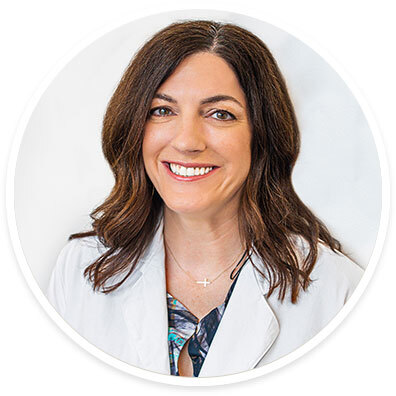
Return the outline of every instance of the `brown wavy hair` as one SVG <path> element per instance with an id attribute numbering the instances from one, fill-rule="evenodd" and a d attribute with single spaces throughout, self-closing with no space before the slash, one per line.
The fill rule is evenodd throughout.
<path id="1" fill-rule="evenodd" d="M 318 256 L 318 244 L 321 243 L 341 253 L 340 243 L 331 236 L 327 228 L 304 204 L 297 195 L 292 184 L 292 171 L 299 153 L 300 135 L 294 110 L 283 78 L 274 58 L 264 43 L 252 33 L 236 25 L 202 20 L 174 23 L 155 34 L 136 54 L 127 68 L 109 103 L 104 117 L 102 135 L 102 146 L 104 154 L 114 174 L 115 184 L 108 198 L 91 213 L 93 231 L 70 235 L 70 239 L 95 235 L 107 249 L 98 259 L 86 268 L 84 274 L 92 282 L 94 290 L 110 293 L 119 287 L 130 275 L 151 241 L 157 229 L 162 212 L 163 203 L 146 173 L 142 155 L 142 146 L 145 124 L 153 98 L 159 86 L 168 78 L 183 59 L 198 52 L 208 52 L 223 58 L 235 73 L 245 94 L 252 131 L 250 171 L 243 187 L 239 211 L 240 234 L 247 248 L 252 248 L 261 259 L 265 267 L 256 269 L 269 281 L 269 296 L 278 288 L 278 296 L 282 301 L 289 289 L 291 301 L 295 303 L 301 289 L 305 290 L 311 282 L 310 275 Z M 295 238 L 300 236 L 306 247 L 302 260 Z M 117 282 L 109 282 L 112 277 Z"/>

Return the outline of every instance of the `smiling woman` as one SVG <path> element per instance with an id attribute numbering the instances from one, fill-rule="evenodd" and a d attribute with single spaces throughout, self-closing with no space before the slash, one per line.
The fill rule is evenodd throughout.
<path id="1" fill-rule="evenodd" d="M 285 83 L 273 57 L 262 41 L 250 32 L 235 25 L 206 21 L 189 21 L 173 24 L 160 31 L 139 50 L 125 72 L 108 106 L 103 123 L 102 141 L 104 154 L 114 174 L 115 184 L 106 201 L 92 212 L 92 231 L 71 235 L 71 240 L 61 253 L 51 279 L 48 297 L 60 314 L 84 337 L 111 355 L 138 367 L 165 374 L 202 377 L 232 374 L 267 364 L 293 351 L 318 333 L 338 312 L 352 293 L 362 274 L 360 268 L 343 254 L 340 243 L 333 238 L 325 226 L 303 203 L 294 191 L 291 175 L 299 152 L 300 139 L 297 122 Z"/>
<path id="2" fill-rule="evenodd" d="M 206 216 L 208 220 L 223 217 L 223 213 L 236 213 L 239 205 L 241 189 L 248 175 L 251 160 L 250 155 L 251 132 L 248 117 L 245 96 L 233 71 L 223 59 L 211 53 L 200 52 L 186 58 L 169 78 L 159 87 L 152 103 L 152 108 L 146 124 L 143 143 L 143 154 L 145 169 L 156 190 L 165 202 L 165 210 L 171 209 L 171 213 L 191 213 L 202 218 Z"/>

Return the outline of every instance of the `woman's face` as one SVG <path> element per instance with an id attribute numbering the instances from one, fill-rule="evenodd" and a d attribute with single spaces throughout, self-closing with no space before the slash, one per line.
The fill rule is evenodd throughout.
<path id="1" fill-rule="evenodd" d="M 169 209 L 178 213 L 216 214 L 225 209 L 238 208 L 241 188 L 248 175 L 251 159 L 250 145 L 251 135 L 245 96 L 233 71 L 223 59 L 215 55 L 203 52 L 189 56 L 176 68 L 174 72 L 159 88 L 152 102 L 150 114 L 146 123 L 143 144 L 143 155 L 146 171 L 156 189 Z"/>

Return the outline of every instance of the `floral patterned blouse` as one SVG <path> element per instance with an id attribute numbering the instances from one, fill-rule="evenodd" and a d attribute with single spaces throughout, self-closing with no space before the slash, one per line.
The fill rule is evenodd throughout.
<path id="1" fill-rule="evenodd" d="M 237 280 L 238 275 L 230 287 L 224 303 L 215 308 L 199 321 L 197 317 L 190 312 L 182 303 L 168 293 L 167 292 L 168 315 L 168 340 L 171 375 L 179 376 L 178 367 L 178 360 L 181 351 L 186 342 L 190 339 L 188 346 L 188 352 L 193 364 L 193 373 L 194 377 L 198 377 L 202 366 L 207 355 L 208 351 L 233 290 Z"/>

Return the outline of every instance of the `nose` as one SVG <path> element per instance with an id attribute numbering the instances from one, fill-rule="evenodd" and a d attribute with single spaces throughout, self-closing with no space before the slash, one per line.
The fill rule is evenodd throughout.
<path id="1" fill-rule="evenodd" d="M 187 117 L 180 117 L 176 127 L 175 135 L 172 141 L 172 145 L 174 149 L 182 153 L 197 153 L 201 152 L 205 150 L 207 146 L 202 124 L 198 117 L 191 116 Z"/>

